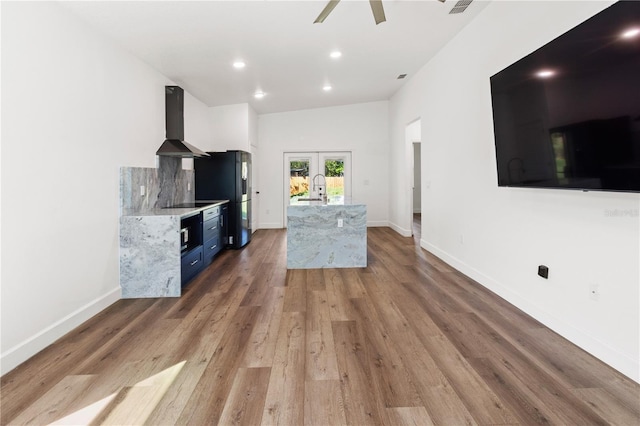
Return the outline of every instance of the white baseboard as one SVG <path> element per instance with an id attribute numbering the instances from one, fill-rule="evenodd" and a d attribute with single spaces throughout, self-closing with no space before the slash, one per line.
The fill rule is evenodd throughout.
<path id="1" fill-rule="evenodd" d="M 413 234 L 411 229 L 406 229 L 399 226 L 393 223 L 389 223 L 388 226 L 396 232 L 404 237 L 411 237 Z"/>
<path id="2" fill-rule="evenodd" d="M 281 229 L 283 228 L 283 224 L 281 223 L 261 223 L 259 229 Z"/>
<path id="3" fill-rule="evenodd" d="M 560 318 L 548 312 L 542 307 L 532 303 L 518 293 L 514 292 L 506 286 L 488 276 L 457 258 L 421 239 L 420 246 L 442 260 L 446 263 L 474 280 L 528 314 L 549 328 L 626 376 L 640 384 L 640 362 L 601 341 L 587 332 L 567 323 Z"/>
<path id="4" fill-rule="evenodd" d="M 80 325 L 84 322 L 120 299 L 121 299 L 121 289 L 119 286 L 106 294 L 90 302 L 48 327 L 15 346 L 7 350 L 0 355 L 0 375 L 7 373 L 67 333 Z"/>
<path id="5" fill-rule="evenodd" d="M 388 227 L 389 225 L 388 221 L 367 221 L 367 227 Z"/>

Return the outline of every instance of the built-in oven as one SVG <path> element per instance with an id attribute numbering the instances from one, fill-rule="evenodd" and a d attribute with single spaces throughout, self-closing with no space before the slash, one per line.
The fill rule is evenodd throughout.
<path id="1" fill-rule="evenodd" d="M 186 226 L 186 227 L 181 228 L 180 232 L 181 250 L 183 252 L 188 250 L 189 244 L 189 235 L 190 227 Z"/>
<path id="2" fill-rule="evenodd" d="M 192 216 L 181 219 L 180 234 L 180 247 L 182 254 L 202 244 L 202 221 L 200 213 Z"/>

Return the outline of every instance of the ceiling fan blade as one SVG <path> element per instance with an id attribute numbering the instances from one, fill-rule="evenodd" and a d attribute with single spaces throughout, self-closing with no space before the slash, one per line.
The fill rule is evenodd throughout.
<path id="1" fill-rule="evenodd" d="M 314 22 L 315 23 L 320 23 L 324 22 L 324 21 L 334 8 L 336 7 L 340 0 L 330 0 L 322 11 Z"/>
<path id="2" fill-rule="evenodd" d="M 369 0 L 374 17 L 376 24 L 376 25 L 382 22 L 385 22 L 386 20 L 383 7 L 382 2 L 381 0 Z"/>

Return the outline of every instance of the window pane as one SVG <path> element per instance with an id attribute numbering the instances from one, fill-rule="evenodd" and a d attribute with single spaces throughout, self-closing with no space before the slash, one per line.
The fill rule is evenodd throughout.
<path id="1" fill-rule="evenodd" d="M 326 178 L 327 192 L 327 196 L 333 199 L 337 197 L 344 197 L 345 192 L 344 183 L 344 159 L 326 159 L 324 169 Z"/>
<path id="2" fill-rule="evenodd" d="M 295 203 L 299 197 L 309 197 L 309 185 L 310 181 L 309 174 L 309 165 L 310 161 L 307 159 L 302 160 L 292 160 L 289 165 L 290 171 L 290 202 Z"/>

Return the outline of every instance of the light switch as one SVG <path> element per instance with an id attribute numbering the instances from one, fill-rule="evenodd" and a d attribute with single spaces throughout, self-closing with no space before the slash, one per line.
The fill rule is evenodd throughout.
<path id="1" fill-rule="evenodd" d="M 143 196 L 145 195 L 145 187 L 146 186 L 142 185 L 140 187 L 140 195 Z"/>

